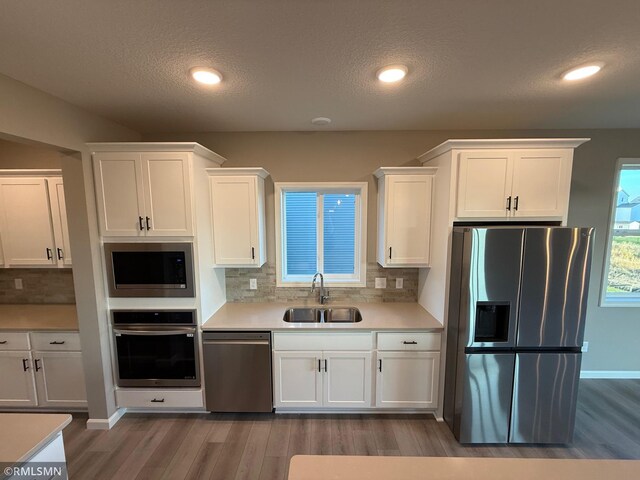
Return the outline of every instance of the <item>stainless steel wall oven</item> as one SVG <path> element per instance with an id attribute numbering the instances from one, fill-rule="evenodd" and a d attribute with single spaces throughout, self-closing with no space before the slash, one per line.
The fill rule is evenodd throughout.
<path id="1" fill-rule="evenodd" d="M 116 382 L 119 387 L 191 387 L 200 386 L 199 350 L 198 331 L 195 310 L 165 310 L 161 311 L 141 310 L 112 310 L 112 325 L 114 338 L 116 367 Z"/>

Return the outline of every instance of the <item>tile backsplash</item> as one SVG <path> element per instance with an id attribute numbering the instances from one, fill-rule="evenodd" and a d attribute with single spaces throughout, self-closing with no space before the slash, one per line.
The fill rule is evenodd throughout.
<path id="1" fill-rule="evenodd" d="M 72 269 L 40 269 L 32 268 L 6 269 L 0 268 L 0 304 L 75 304 Z M 15 279 L 22 279 L 23 289 L 15 289 Z"/>
<path id="2" fill-rule="evenodd" d="M 418 269 L 412 268 L 402 268 L 384 269 L 376 263 L 368 263 L 366 287 L 342 288 L 328 286 L 327 289 L 330 293 L 329 303 L 350 302 L 416 302 L 418 287 Z M 298 302 L 310 300 L 315 301 L 317 297 L 317 292 L 311 293 L 310 286 L 298 288 L 282 287 L 276 288 L 276 266 L 268 263 L 259 269 L 249 268 L 230 268 L 226 269 L 227 302 Z M 375 278 L 386 278 L 386 289 L 374 289 Z M 403 278 L 403 289 L 395 289 L 396 278 Z M 250 279 L 257 279 L 257 290 L 249 289 Z"/>

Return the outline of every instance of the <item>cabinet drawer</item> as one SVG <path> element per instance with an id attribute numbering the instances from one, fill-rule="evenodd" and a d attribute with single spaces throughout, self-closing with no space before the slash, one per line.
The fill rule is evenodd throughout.
<path id="1" fill-rule="evenodd" d="M 167 390 L 145 389 L 116 389 L 116 402 L 118 407 L 137 408 L 200 408 L 204 406 L 202 389 L 177 389 Z"/>
<path id="2" fill-rule="evenodd" d="M 399 351 L 403 350 L 426 351 L 440 351 L 440 333 L 412 332 L 380 332 L 377 338 L 377 349 L 383 351 Z"/>
<path id="3" fill-rule="evenodd" d="M 31 345 L 34 350 L 51 351 L 81 351 L 79 333 L 75 332 L 34 332 L 30 334 L 31 336 Z"/>
<path id="4" fill-rule="evenodd" d="M 15 350 L 29 350 L 30 346 L 29 341 L 29 337 L 28 333 L 0 332 L 0 351 Z"/>
<path id="5" fill-rule="evenodd" d="M 291 333 L 287 332 L 285 333 L 274 333 L 273 340 L 273 349 L 278 351 L 333 350 L 331 351 L 356 350 L 371 350 L 373 342 L 372 339 L 372 333 L 368 332 L 331 333 L 325 332 L 319 332 Z"/>

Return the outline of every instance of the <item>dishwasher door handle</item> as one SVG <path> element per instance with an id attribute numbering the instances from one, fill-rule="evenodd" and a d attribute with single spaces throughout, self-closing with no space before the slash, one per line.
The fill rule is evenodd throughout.
<path id="1" fill-rule="evenodd" d="M 269 340 L 232 340 L 227 339 L 223 340 L 204 340 L 202 345 L 269 345 Z"/>

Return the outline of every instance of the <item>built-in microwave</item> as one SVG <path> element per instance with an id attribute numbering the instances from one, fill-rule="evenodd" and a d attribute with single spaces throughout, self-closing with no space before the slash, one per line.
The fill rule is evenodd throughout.
<path id="1" fill-rule="evenodd" d="M 108 282 L 109 296 L 114 297 L 194 297 L 194 276 L 192 243 L 148 243 L 104 243 Z"/>

